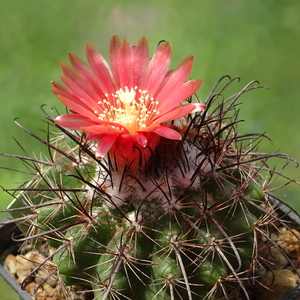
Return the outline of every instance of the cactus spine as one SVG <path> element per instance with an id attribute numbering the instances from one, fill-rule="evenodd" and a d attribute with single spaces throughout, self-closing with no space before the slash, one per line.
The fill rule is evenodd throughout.
<path id="1" fill-rule="evenodd" d="M 86 136 L 80 132 L 67 130 L 58 126 L 51 139 L 43 142 L 49 147 L 49 158 L 44 161 L 30 160 L 36 175 L 24 185 L 10 210 L 25 232 L 24 240 L 41 241 L 48 244 L 51 250 L 48 259 L 53 261 L 65 285 L 81 285 L 93 291 L 95 299 L 143 299 L 147 300 L 204 299 L 250 299 L 250 291 L 255 284 L 258 271 L 268 270 L 270 266 L 261 258 L 258 243 L 260 235 L 269 239 L 270 232 L 281 226 L 287 227 L 273 207 L 268 190 L 269 181 L 263 172 L 276 173 L 267 167 L 269 157 L 288 158 L 283 155 L 255 153 L 254 149 L 263 135 L 243 135 L 238 132 L 238 116 L 237 101 L 243 93 L 261 87 L 252 82 L 238 93 L 220 101 L 228 85 L 237 80 L 225 76 L 216 85 L 206 100 L 207 111 L 181 118 L 172 122 L 176 129 L 184 137 L 180 140 L 170 140 L 159 136 L 154 148 L 148 147 L 131 149 L 134 159 L 121 155 L 117 145 L 101 160 L 96 158 L 94 143 L 86 140 Z M 220 84 L 227 79 L 224 87 Z"/>

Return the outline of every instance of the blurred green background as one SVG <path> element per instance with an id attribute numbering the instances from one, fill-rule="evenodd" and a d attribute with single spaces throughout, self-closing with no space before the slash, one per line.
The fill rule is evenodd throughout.
<path id="1" fill-rule="evenodd" d="M 299 127 L 300 99 L 299 94 L 300 71 L 299 42 L 300 34 L 300 0 L 279 1 L 269 0 L 251 0 L 247 1 L 235 0 L 163 0 L 150 1 L 124 0 L 119 2 L 108 0 L 95 1 L 65 0 L 60 1 L 34 0 L 11 0 L 0 3 L 0 42 L 0 97 L 1 101 L 0 118 L 0 152 L 25 155 L 13 138 L 31 155 L 33 151 L 38 157 L 45 148 L 14 124 L 14 118 L 19 118 L 19 122 L 28 129 L 44 137 L 46 128 L 45 119 L 39 107 L 44 104 L 63 111 L 62 106 L 50 91 L 50 80 L 57 80 L 61 72 L 59 63 L 67 60 L 67 52 L 72 51 L 84 57 L 85 42 L 93 43 L 102 54 L 107 58 L 110 38 L 114 33 L 134 44 L 142 36 L 147 36 L 152 50 L 160 40 L 169 40 L 173 48 L 173 67 L 189 54 L 195 54 L 196 56 L 191 78 L 204 78 L 204 82 L 198 94 L 203 100 L 221 75 L 240 76 L 241 82 L 235 84 L 235 91 L 239 91 L 247 82 L 255 79 L 268 86 L 270 90 L 257 90 L 243 96 L 240 117 L 246 121 L 240 125 L 241 132 L 265 133 L 272 139 L 272 143 L 265 141 L 260 146 L 260 152 L 284 152 L 300 162 L 300 134 Z M 6 188 L 14 188 L 27 177 L 23 174 L 0 169 L 0 185 Z M 300 212 L 299 187 L 293 184 L 277 193 Z M 8 168 L 25 170 L 20 160 L 0 156 L 0 166 Z M 300 180 L 299 170 L 292 164 L 285 169 L 286 176 Z M 18 299 L 8 288 L 1 288 L 1 300 Z M 1 190 L 0 206 L 2 210 L 12 198 Z"/>

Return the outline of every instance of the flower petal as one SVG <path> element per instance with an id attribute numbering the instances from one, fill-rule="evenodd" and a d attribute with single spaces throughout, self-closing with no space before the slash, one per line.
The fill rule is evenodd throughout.
<path id="1" fill-rule="evenodd" d="M 80 57 L 75 54 L 71 52 L 69 52 L 69 59 L 73 67 L 90 85 L 93 89 L 94 93 L 98 96 L 94 98 L 99 98 L 103 99 L 105 95 L 107 88 L 109 85 L 108 81 L 105 86 L 105 89 L 103 90 L 97 81 L 97 74 L 93 73 L 93 72 L 80 58 Z M 88 45 L 85 47 L 88 48 Z M 88 58 L 88 53 L 87 56 Z"/>
<path id="2" fill-rule="evenodd" d="M 91 44 L 87 44 L 86 47 L 86 55 L 90 66 L 92 71 L 95 76 L 100 87 L 103 92 L 103 94 L 110 94 L 114 93 L 115 89 L 112 74 L 108 64 L 106 61 L 99 52 L 97 52 L 95 48 Z"/>
<path id="3" fill-rule="evenodd" d="M 57 117 L 54 121 L 54 123 L 60 126 L 68 128 L 78 130 L 82 128 L 80 127 L 85 127 L 95 125 L 95 123 L 90 121 L 87 117 L 76 114 L 64 114 L 66 115 L 61 115 Z"/>
<path id="4" fill-rule="evenodd" d="M 169 43 L 168 42 L 164 42 L 160 44 L 156 50 L 154 55 L 150 62 L 148 69 L 148 73 L 145 82 L 143 83 L 142 84 L 141 88 L 148 91 L 152 96 L 155 94 L 166 74 L 170 64 L 171 58 L 171 48 Z"/>
<path id="5" fill-rule="evenodd" d="M 167 111 L 174 108 L 176 106 L 189 97 L 195 93 L 200 86 L 203 80 L 199 79 L 200 80 L 194 80 L 186 82 L 178 89 L 174 91 L 166 99 L 162 99 L 160 95 L 159 94 L 155 100 L 159 102 L 158 109 L 161 112 Z"/>
<path id="6" fill-rule="evenodd" d="M 193 113 L 194 113 L 205 110 L 207 107 L 205 104 L 199 103 L 192 103 L 195 107 L 193 111 L 190 112 Z"/>
<path id="7" fill-rule="evenodd" d="M 96 122 L 98 119 L 96 115 L 90 110 L 83 105 L 81 104 L 79 104 L 72 99 L 60 95 L 56 95 L 57 98 L 67 107 L 72 111 L 79 114 L 84 116 Z"/>
<path id="8" fill-rule="evenodd" d="M 118 75 L 120 82 L 120 88 L 128 87 L 129 88 L 133 87 L 132 82 L 133 63 L 132 58 L 132 51 L 131 51 L 129 43 L 125 40 L 123 40 L 120 46 L 119 52 L 118 55 L 118 64 L 117 62 L 118 70 Z"/>
<path id="9" fill-rule="evenodd" d="M 153 131 L 155 133 L 159 135 L 168 139 L 177 140 L 181 140 L 182 137 L 180 133 L 177 131 L 167 126 L 161 125 Z"/>
<path id="10" fill-rule="evenodd" d="M 136 46 L 133 51 L 133 65 L 132 78 L 132 87 L 138 86 L 142 85 L 141 84 L 145 79 L 145 77 L 147 73 L 147 69 L 149 62 L 149 48 L 147 39 L 143 36 L 138 42 Z"/>
<path id="11" fill-rule="evenodd" d="M 133 137 L 134 141 L 135 139 L 139 145 L 140 145 L 144 148 L 146 147 L 148 139 L 146 137 L 143 133 L 139 133 L 137 134 Z"/>
<path id="12" fill-rule="evenodd" d="M 65 63 L 61 63 L 61 65 L 64 75 L 60 75 L 62 80 L 68 88 L 69 93 L 76 96 L 80 101 L 89 107 L 94 110 L 98 109 L 99 105 L 98 106 L 97 102 L 103 99 L 104 95 L 98 94 L 95 91 L 88 81 L 76 72 L 74 68 Z"/>
<path id="13" fill-rule="evenodd" d="M 96 158 L 100 159 L 104 157 L 106 153 L 107 153 L 114 143 L 116 141 L 117 137 L 116 135 L 105 135 L 99 140 L 97 149 L 96 154 Z"/>
<path id="14" fill-rule="evenodd" d="M 52 91 L 56 96 L 56 97 L 61 98 L 59 97 L 65 98 L 69 100 L 69 102 L 74 102 L 80 106 L 88 110 L 89 111 L 91 111 L 91 108 L 85 104 L 79 99 L 65 88 L 60 88 L 60 87 L 57 83 L 53 82 L 52 81 L 53 86 Z M 65 105 L 68 107 L 70 106 Z"/>
<path id="15" fill-rule="evenodd" d="M 187 103 L 189 104 L 184 104 L 176 107 L 163 115 L 160 115 L 157 119 L 153 120 L 153 123 L 163 123 L 168 122 L 172 120 L 180 118 L 192 112 L 196 109 L 196 107 L 194 103 Z"/>
<path id="16" fill-rule="evenodd" d="M 114 127 L 102 125 L 94 125 L 94 124 L 91 126 L 81 127 L 81 130 L 89 134 L 96 135 L 118 135 L 123 133 L 124 132 L 119 129 Z"/>
<path id="17" fill-rule="evenodd" d="M 118 36 L 114 35 L 113 34 L 110 45 L 110 62 L 112 73 L 114 78 L 115 86 L 115 87 L 117 91 L 120 87 L 120 80 L 118 70 L 118 62 L 119 50 L 121 43 L 121 42 Z"/>
<path id="18" fill-rule="evenodd" d="M 171 71 L 167 78 L 166 78 L 165 82 L 162 83 L 161 87 L 157 92 L 158 97 L 157 101 L 163 101 L 159 99 L 165 99 L 177 89 L 185 82 L 189 75 L 191 71 L 194 58 L 194 56 L 190 55 L 184 59 L 178 67 Z M 156 94 L 154 97 L 156 98 Z"/>

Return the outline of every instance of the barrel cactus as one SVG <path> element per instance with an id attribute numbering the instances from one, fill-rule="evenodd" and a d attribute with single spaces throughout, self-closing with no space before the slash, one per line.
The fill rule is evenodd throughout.
<path id="1" fill-rule="evenodd" d="M 261 274 L 274 268 L 262 255 L 259 241 L 266 240 L 269 248 L 277 247 L 271 238 L 271 233 L 286 225 L 273 204 L 270 185 L 280 173 L 269 168 L 267 161 L 272 157 L 289 160 L 285 155 L 257 153 L 256 148 L 263 135 L 257 134 L 240 134 L 237 127 L 240 95 L 261 87 L 257 82 L 251 82 L 238 93 L 225 97 L 227 88 L 239 80 L 225 76 L 220 79 L 202 105 L 195 94 L 202 80 L 187 81 L 194 57 L 189 56 L 174 70 L 168 71 L 171 49 L 168 42 L 160 42 L 150 62 L 146 38 L 141 39 L 134 47 L 114 36 L 111 42 L 111 68 L 93 46 L 87 45 L 88 66 L 74 54 L 69 55 L 71 65 L 62 64 L 64 86 L 53 82 L 53 92 L 72 112 L 58 117 L 47 112 L 50 127 L 48 141 L 29 133 L 49 147 L 49 156 L 45 159 L 21 157 L 30 164 L 36 175 L 24 183 L 9 210 L 25 234 L 21 241 L 33 241 L 33 246 L 45 242 L 49 247 L 49 254 L 40 267 L 48 260 L 52 262 L 65 286 L 83 286 L 92 291 L 95 299 L 173 300 L 178 299 L 250 299 L 252 291 Z"/>

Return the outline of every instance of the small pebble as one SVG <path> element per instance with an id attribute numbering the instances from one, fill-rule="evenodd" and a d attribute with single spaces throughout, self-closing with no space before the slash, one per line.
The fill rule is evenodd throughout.
<path id="1" fill-rule="evenodd" d="M 277 242 L 283 250 L 289 257 L 294 258 L 298 258 L 300 255 L 300 243 L 299 241 L 300 237 L 300 233 L 296 230 L 282 230 L 281 234 L 279 235 L 278 242 Z"/>
<path id="2" fill-rule="evenodd" d="M 279 300 L 286 294 L 290 291 L 297 286 L 295 274 L 291 271 L 287 269 L 279 269 L 281 270 L 267 271 L 263 277 L 260 281 L 256 286 L 256 298 L 263 300 L 263 299 L 270 300 Z"/>

